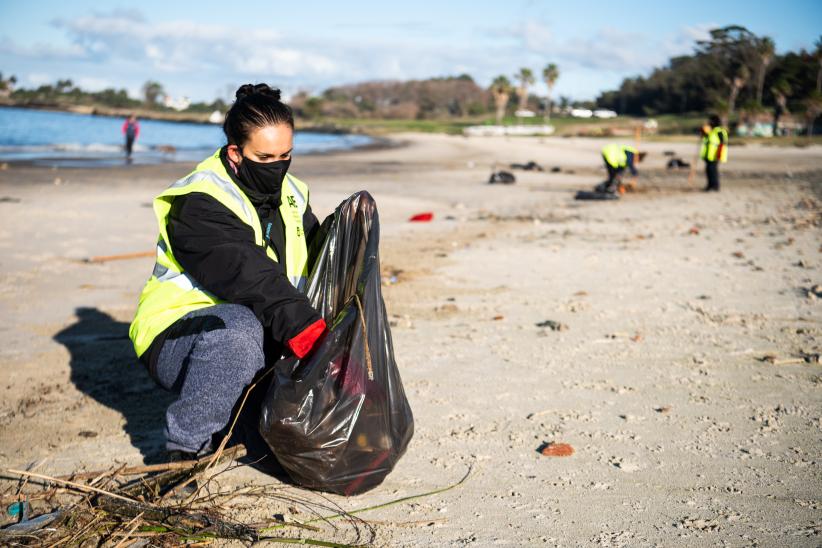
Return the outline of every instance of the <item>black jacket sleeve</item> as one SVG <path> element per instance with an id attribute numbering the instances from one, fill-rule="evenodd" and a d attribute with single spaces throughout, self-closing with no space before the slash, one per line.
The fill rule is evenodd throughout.
<path id="1" fill-rule="evenodd" d="M 307 246 L 310 248 L 314 239 L 317 235 L 318 230 L 320 225 L 309 204 L 307 206 L 306 210 L 303 216 L 303 226 L 306 237 Z"/>
<path id="2" fill-rule="evenodd" d="M 227 208 L 206 194 L 192 193 L 175 199 L 170 212 L 167 229 L 174 256 L 184 269 L 206 290 L 225 301 L 246 306 L 252 310 L 263 326 L 269 329 L 274 339 L 284 344 L 320 317 L 307 300 L 289 281 L 280 265 L 267 257 L 265 250 L 255 243 L 253 230 L 239 219 Z"/>
<path id="3" fill-rule="evenodd" d="M 312 211 L 309 204 L 303 217 L 303 222 L 306 238 L 306 242 L 308 254 L 308 261 L 307 266 L 308 274 L 310 275 L 323 244 L 326 236 L 326 231 Z"/>

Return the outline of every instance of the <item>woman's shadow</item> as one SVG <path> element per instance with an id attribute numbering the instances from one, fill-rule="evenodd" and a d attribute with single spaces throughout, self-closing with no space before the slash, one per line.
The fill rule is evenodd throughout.
<path id="1" fill-rule="evenodd" d="M 77 321 L 54 336 L 54 340 L 66 347 L 70 353 L 71 380 L 79 390 L 104 405 L 121 413 L 125 419 L 124 431 L 129 435 L 132 445 L 138 448 L 147 462 L 157 461 L 163 454 L 165 441 L 163 431 L 165 410 L 175 397 L 158 387 L 135 357 L 133 348 L 128 336 L 129 323 L 120 322 L 98 309 L 82 307 L 75 310 Z"/>
<path id="2" fill-rule="evenodd" d="M 121 413 L 125 420 L 124 429 L 133 445 L 142 453 L 145 463 L 162 462 L 166 458 L 164 427 L 166 410 L 176 397 L 173 393 L 164 390 L 153 381 L 143 365 L 137 361 L 128 333 L 129 323 L 120 322 L 96 308 L 80 307 L 75 312 L 78 321 L 54 335 L 54 340 L 65 346 L 70 353 L 71 380 L 79 390 L 106 406 Z M 238 422 L 233 443 L 244 443 L 249 454 L 240 461 L 284 481 L 288 480 L 285 472 L 267 448 L 256 429 L 259 407 L 265 394 L 265 386 L 260 386 L 249 399 L 246 411 Z M 232 415 L 239 410 L 239 401 Z"/>

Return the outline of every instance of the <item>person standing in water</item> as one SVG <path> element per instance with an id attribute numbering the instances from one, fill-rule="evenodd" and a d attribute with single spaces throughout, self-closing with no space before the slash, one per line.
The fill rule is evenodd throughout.
<path id="1" fill-rule="evenodd" d="M 122 126 L 122 132 L 125 136 L 125 148 L 127 160 L 131 161 L 133 146 L 135 141 L 139 135 L 140 127 L 137 118 L 134 114 L 130 114 Z"/>

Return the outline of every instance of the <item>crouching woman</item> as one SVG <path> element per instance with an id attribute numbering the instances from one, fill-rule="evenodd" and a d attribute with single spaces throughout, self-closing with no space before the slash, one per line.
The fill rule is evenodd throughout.
<path id="1" fill-rule="evenodd" d="M 129 334 L 137 354 L 159 385 L 179 395 L 166 411 L 165 435 L 170 460 L 195 458 L 210 450 L 212 436 L 225 428 L 242 391 L 265 366 L 267 355 L 271 362 L 287 352 L 303 358 L 325 333 L 325 323 L 302 293 L 310 267 L 308 250 L 321 229 L 310 207 L 308 186 L 289 173 L 293 143 L 294 123 L 291 109 L 280 101 L 280 92 L 264 84 L 246 85 L 237 89 L 235 102 L 227 113 L 223 128 L 228 143 L 198 165 L 192 173 L 174 183 L 153 201 L 159 228 L 155 267 L 143 291 Z"/>

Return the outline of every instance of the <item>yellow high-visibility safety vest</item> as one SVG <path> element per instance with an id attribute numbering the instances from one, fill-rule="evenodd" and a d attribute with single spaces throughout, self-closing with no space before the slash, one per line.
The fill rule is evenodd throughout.
<path id="1" fill-rule="evenodd" d="M 168 218 L 174 198 L 194 192 L 204 193 L 215 199 L 253 229 L 256 244 L 266 249 L 267 256 L 276 263 L 278 259 L 272 247 L 267 245 L 256 210 L 248 198 L 230 178 L 220 158 L 220 150 L 199 164 L 193 172 L 173 184 L 154 199 L 153 206 L 159 229 L 156 261 L 154 269 L 141 294 L 137 311 L 130 327 L 129 334 L 138 357 L 146 351 L 155 337 L 187 313 L 223 302 L 200 286 L 198 282 L 186 272 L 174 257 L 167 231 Z M 308 187 L 295 177 L 287 173 L 282 186 L 280 210 L 285 230 L 285 246 L 286 274 L 293 285 L 302 292 L 306 284 L 308 255 L 302 217 L 308 206 Z"/>
<path id="2" fill-rule="evenodd" d="M 724 137 L 725 146 L 723 146 L 721 155 L 719 159 L 721 163 L 727 162 L 728 140 L 728 133 L 723 127 L 715 127 L 710 130 L 708 134 L 703 136 L 702 143 L 700 150 L 700 158 L 704 160 L 713 162 L 717 160 L 717 151 L 722 140 L 720 136 Z"/>
<path id="3" fill-rule="evenodd" d="M 625 168 L 627 165 L 627 157 L 626 152 L 630 152 L 636 155 L 638 150 L 634 147 L 625 145 L 615 144 L 611 143 L 602 148 L 602 154 L 606 162 L 613 168 Z"/>

